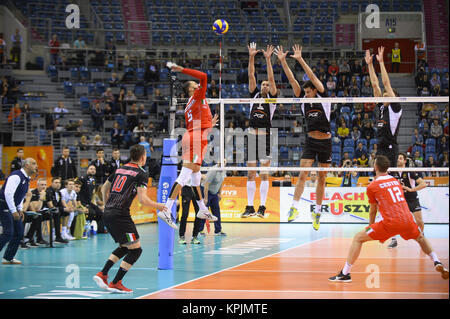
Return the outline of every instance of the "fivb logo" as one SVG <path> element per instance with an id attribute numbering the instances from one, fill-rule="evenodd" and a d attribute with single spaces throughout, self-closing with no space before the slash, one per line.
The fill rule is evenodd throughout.
<path id="1" fill-rule="evenodd" d="M 377 4 L 371 4 L 366 7 L 365 13 L 369 15 L 367 15 L 365 20 L 365 24 L 368 29 L 376 28 L 380 28 L 380 10 Z"/>
<path id="2" fill-rule="evenodd" d="M 66 27 L 69 29 L 79 29 L 80 27 L 80 10 L 78 5 L 74 4 L 71 4 L 66 7 L 66 13 L 70 13 L 67 17 L 65 23 Z"/>

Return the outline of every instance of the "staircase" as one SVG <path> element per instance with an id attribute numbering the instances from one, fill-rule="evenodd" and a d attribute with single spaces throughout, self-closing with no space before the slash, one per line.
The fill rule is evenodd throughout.
<path id="1" fill-rule="evenodd" d="M 140 31 L 128 32 L 128 41 L 134 44 L 148 47 L 150 44 L 150 37 L 149 30 L 147 25 L 143 23 L 128 23 L 128 21 L 148 21 L 146 14 L 146 8 L 143 0 L 122 0 L 122 10 L 125 27 L 127 29 L 138 30 Z"/>
<path id="2" fill-rule="evenodd" d="M 449 54 L 448 41 L 448 24 L 447 7 L 444 0 L 429 0 L 423 1 L 423 5 L 425 17 L 426 36 L 427 54 L 427 62 L 431 68 L 443 68 L 448 67 Z"/>

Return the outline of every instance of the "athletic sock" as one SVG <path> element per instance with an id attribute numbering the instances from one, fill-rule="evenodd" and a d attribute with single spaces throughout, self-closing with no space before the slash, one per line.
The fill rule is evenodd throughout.
<path id="1" fill-rule="evenodd" d="M 196 200 L 196 201 L 198 205 L 200 210 L 208 210 L 208 209 L 205 204 L 203 200 Z"/>
<path id="2" fill-rule="evenodd" d="M 293 200 L 292 204 L 292 208 L 293 207 L 297 209 L 300 209 L 300 202 L 296 200 Z"/>
<path id="3" fill-rule="evenodd" d="M 101 272 L 104 274 L 102 275 L 107 275 L 109 271 L 114 264 L 114 262 L 109 259 L 108 259 L 103 268 Z"/>
<path id="4" fill-rule="evenodd" d="M 344 267 L 342 271 L 343 274 L 346 275 L 350 273 L 352 265 L 351 265 L 346 262 Z"/>
<path id="5" fill-rule="evenodd" d="M 314 211 L 316 214 L 321 214 L 321 205 L 316 204 Z"/>
<path id="6" fill-rule="evenodd" d="M 170 198 L 168 198 L 165 205 L 168 209 L 168 210 L 171 214 L 173 203 L 174 205 L 175 200 Z"/>
<path id="7" fill-rule="evenodd" d="M 65 236 L 67 231 L 67 227 L 66 226 L 62 226 L 61 233 L 62 236 Z"/>
<path id="8" fill-rule="evenodd" d="M 123 278 L 127 272 L 127 270 L 121 267 L 120 267 L 114 279 L 113 280 L 113 284 L 117 284 L 117 282 L 118 282 L 123 279 Z"/>
<path id="9" fill-rule="evenodd" d="M 256 182 L 254 181 L 247 181 L 247 192 L 248 206 L 253 206 L 254 204 L 254 197 L 256 189 Z"/>
<path id="10" fill-rule="evenodd" d="M 440 261 L 437 256 L 435 252 L 431 252 L 429 255 L 429 256 L 433 261 L 434 262 L 440 262 Z"/>
<path id="11" fill-rule="evenodd" d="M 266 201 L 268 193 L 269 187 L 269 181 L 261 181 L 260 188 L 260 197 L 261 201 L 260 205 L 265 206 Z"/>

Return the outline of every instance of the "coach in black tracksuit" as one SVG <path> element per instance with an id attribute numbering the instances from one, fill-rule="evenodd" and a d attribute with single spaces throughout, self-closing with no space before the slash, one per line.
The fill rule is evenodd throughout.
<path id="1" fill-rule="evenodd" d="M 61 156 L 56 159 L 52 168 L 51 173 L 53 177 L 61 177 L 62 181 L 61 182 L 63 186 L 66 179 L 73 179 L 77 177 L 77 170 L 76 165 L 74 161 L 70 156 L 70 150 L 68 147 L 64 147 Z"/>

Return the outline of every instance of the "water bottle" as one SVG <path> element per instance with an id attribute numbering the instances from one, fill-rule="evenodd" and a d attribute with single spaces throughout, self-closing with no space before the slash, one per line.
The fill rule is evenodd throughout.
<path id="1" fill-rule="evenodd" d="M 96 221 L 92 221 L 90 225 L 90 232 L 91 236 L 96 235 L 97 233 L 98 226 L 97 225 Z"/>
<path id="2" fill-rule="evenodd" d="M 90 222 L 87 221 L 85 225 L 85 232 L 84 236 L 88 238 L 90 237 Z"/>

